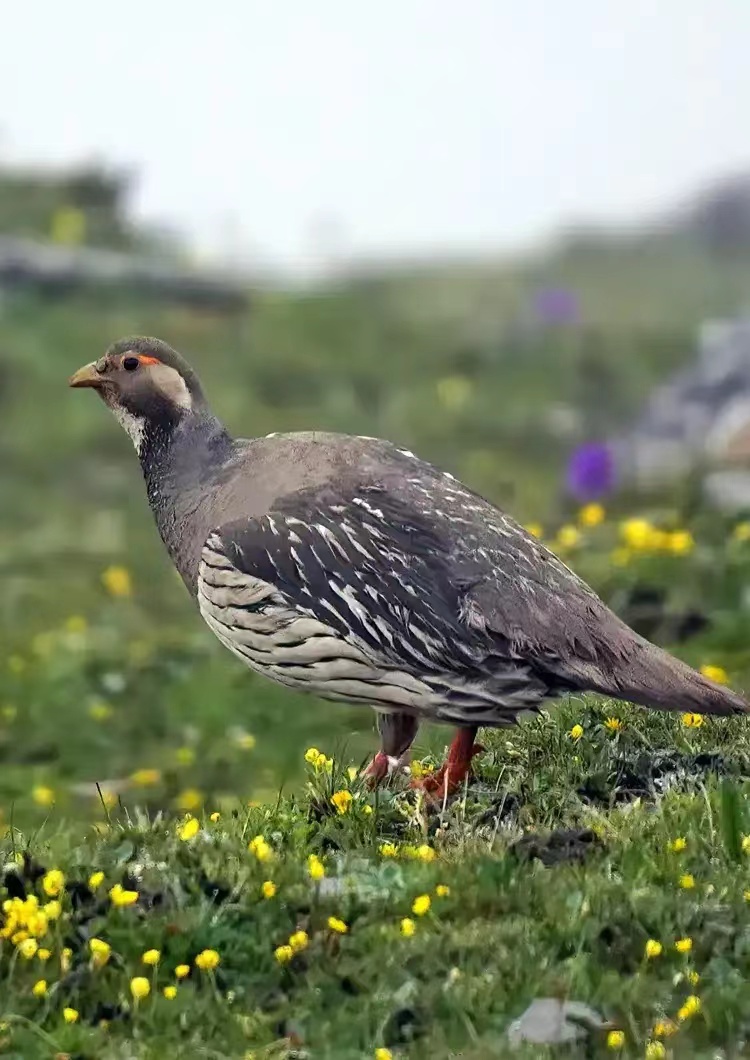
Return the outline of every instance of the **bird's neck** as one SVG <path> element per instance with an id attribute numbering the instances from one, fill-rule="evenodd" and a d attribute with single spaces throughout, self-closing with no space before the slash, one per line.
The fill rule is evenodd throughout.
<path id="1" fill-rule="evenodd" d="M 184 487 L 205 478 L 206 474 L 220 466 L 231 447 L 232 441 L 222 422 L 207 411 L 189 413 L 173 420 L 143 421 L 141 434 L 136 443 L 139 458 L 150 497 L 153 486 L 167 489 Z"/>

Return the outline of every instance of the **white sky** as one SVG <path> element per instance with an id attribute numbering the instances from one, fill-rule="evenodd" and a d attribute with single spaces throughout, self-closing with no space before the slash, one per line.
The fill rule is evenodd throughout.
<path id="1" fill-rule="evenodd" d="M 532 241 L 572 217 L 628 217 L 659 207 L 714 176 L 750 166 L 750 2 L 744 0 L 296 0 L 130 0 L 122 5 L 84 0 L 40 4 L 0 3 L 0 158 L 58 163 L 100 156 L 138 171 L 137 212 L 178 226 L 202 245 L 226 250 L 245 246 L 287 267 L 305 268 L 327 243 L 353 255 L 389 255 L 501 248 Z"/>

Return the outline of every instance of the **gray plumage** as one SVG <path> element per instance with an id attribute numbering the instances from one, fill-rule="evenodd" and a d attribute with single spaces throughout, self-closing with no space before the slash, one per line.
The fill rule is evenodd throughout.
<path id="1" fill-rule="evenodd" d="M 449 475 L 387 441 L 313 432 L 235 441 L 209 411 L 197 378 L 178 354 L 157 340 L 138 338 L 118 342 L 101 361 L 78 372 L 72 384 L 95 386 L 127 427 L 138 447 L 149 499 L 161 537 L 207 623 L 224 645 L 253 669 L 281 683 L 328 698 L 367 703 L 388 717 L 392 713 L 468 726 L 511 725 L 520 711 L 538 709 L 546 698 L 575 690 L 590 690 L 659 709 L 727 714 L 749 710 L 741 696 L 712 682 L 634 633 L 560 560 L 508 516 Z M 146 357 L 141 372 L 123 372 L 122 364 L 128 353 Z"/>

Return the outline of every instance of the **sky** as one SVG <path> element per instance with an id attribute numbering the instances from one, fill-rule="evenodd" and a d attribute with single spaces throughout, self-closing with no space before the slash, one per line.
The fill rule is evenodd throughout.
<path id="1" fill-rule="evenodd" d="M 138 215 L 174 226 L 202 249 L 305 273 L 337 258 L 375 258 L 502 251 L 533 244 L 576 218 L 624 221 L 668 206 L 713 178 L 750 168 L 750 61 L 750 4 L 745 0 L 423 0 L 133 0 L 123 5 L 69 0 L 64 4 L 2 4 L 0 11 L 0 161 L 59 165 L 102 158 L 137 175 L 133 204 Z"/>

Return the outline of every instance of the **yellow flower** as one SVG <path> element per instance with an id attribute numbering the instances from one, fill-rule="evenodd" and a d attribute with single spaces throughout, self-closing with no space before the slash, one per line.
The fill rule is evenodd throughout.
<path id="1" fill-rule="evenodd" d="M 175 750 L 175 758 L 178 764 L 185 766 L 189 766 L 195 764 L 196 753 L 193 747 L 189 746 L 183 746 Z"/>
<path id="2" fill-rule="evenodd" d="M 102 582 L 107 592 L 114 597 L 129 597 L 132 593 L 132 580 L 129 571 L 123 566 L 111 565 L 102 574 Z"/>
<path id="3" fill-rule="evenodd" d="M 379 848 L 379 853 L 384 857 L 396 857 L 398 853 L 398 849 L 397 845 L 391 842 L 383 842 Z"/>
<path id="4" fill-rule="evenodd" d="M 623 522 L 620 526 L 620 535 L 625 546 L 634 551 L 648 551 L 652 549 L 658 539 L 658 532 L 648 520 L 639 518 L 632 518 Z"/>
<path id="5" fill-rule="evenodd" d="M 606 513 L 601 504 L 595 503 L 591 503 L 586 505 L 579 511 L 578 520 L 581 525 L 587 527 L 595 527 L 599 525 L 604 521 Z"/>
<path id="6" fill-rule="evenodd" d="M 65 1022 L 70 1024 L 78 1022 L 79 1014 L 76 1009 L 69 1007 L 63 1008 L 63 1018 Z"/>
<path id="7" fill-rule="evenodd" d="M 531 535 L 539 539 L 543 538 L 544 531 L 542 525 L 536 522 L 533 522 L 526 525 L 525 530 Z"/>
<path id="8" fill-rule="evenodd" d="M 733 528 L 732 537 L 735 541 L 742 542 L 750 540 L 750 522 L 745 521 L 738 524 Z"/>
<path id="9" fill-rule="evenodd" d="M 689 727 L 699 727 L 703 725 L 704 717 L 700 714 L 687 712 L 689 713 L 683 713 L 681 719 L 684 726 Z"/>
<path id="10" fill-rule="evenodd" d="M 234 738 L 234 742 L 240 749 L 248 751 L 255 748 L 257 741 L 255 736 L 247 732 L 241 731 L 236 734 Z"/>
<path id="11" fill-rule="evenodd" d="M 342 919 L 332 916 L 330 916 L 327 921 L 329 929 L 340 934 L 344 934 L 348 932 L 348 926 Z"/>
<path id="12" fill-rule="evenodd" d="M 210 814 L 210 818 L 209 818 L 212 823 L 215 823 L 219 821 L 221 815 L 219 811 L 215 811 Z"/>
<path id="13" fill-rule="evenodd" d="M 181 964 L 175 967 L 175 977 L 179 980 L 186 978 L 190 972 L 190 966 L 186 964 Z"/>
<path id="14" fill-rule="evenodd" d="M 677 952 L 684 954 L 690 952 L 692 949 L 692 938 L 688 937 L 677 939 L 674 946 Z"/>
<path id="15" fill-rule="evenodd" d="M 140 1001 L 148 996 L 151 988 L 149 980 L 144 977 L 135 977 L 130 980 L 130 991 L 133 997 L 136 1001 Z"/>
<path id="16" fill-rule="evenodd" d="M 727 684 L 729 679 L 727 672 L 723 667 L 709 664 L 705 664 L 700 667 L 700 673 L 708 679 L 719 684 Z"/>
<path id="17" fill-rule="evenodd" d="M 95 937 L 89 940 L 89 947 L 92 957 L 94 965 L 98 967 L 103 967 L 109 960 L 111 953 L 111 946 L 105 941 Z"/>
<path id="18" fill-rule="evenodd" d="M 669 843 L 669 850 L 674 853 L 681 853 L 687 848 L 687 840 L 683 837 L 678 837 Z"/>
<path id="19" fill-rule="evenodd" d="M 124 907 L 132 905 L 137 902 L 139 895 L 138 891 L 124 889 L 120 883 L 113 885 L 109 892 L 111 903 L 117 907 Z"/>
<path id="20" fill-rule="evenodd" d="M 695 970 L 691 970 L 687 972 L 686 977 L 690 984 L 696 986 L 700 980 L 700 975 Z"/>
<path id="21" fill-rule="evenodd" d="M 403 918 L 400 923 L 400 930 L 402 935 L 408 938 L 414 935 L 416 928 L 415 922 L 409 918 Z"/>
<path id="22" fill-rule="evenodd" d="M 272 859 L 273 855 L 273 850 L 262 835 L 256 835 L 248 845 L 248 849 L 256 858 L 259 862 L 266 862 Z"/>
<path id="23" fill-rule="evenodd" d="M 572 740 L 576 741 L 580 740 L 583 735 L 584 731 L 583 727 L 579 724 L 576 724 L 569 730 L 568 735 Z"/>
<path id="24" fill-rule="evenodd" d="M 47 981 L 43 979 L 39 979 L 32 987 L 32 994 L 36 997 L 44 997 L 47 992 Z"/>
<path id="25" fill-rule="evenodd" d="M 646 1043 L 645 1056 L 645 1060 L 662 1060 L 667 1056 L 665 1047 L 660 1041 L 650 1041 Z"/>
<path id="26" fill-rule="evenodd" d="M 743 835 L 741 841 L 741 848 L 743 853 L 750 854 L 750 835 Z"/>
<path id="27" fill-rule="evenodd" d="M 134 785 L 142 787 L 153 786 L 159 784 L 162 778 L 161 772 L 157 769 L 153 768 L 142 768 L 133 772 L 130 776 L 130 780 Z"/>
<path id="28" fill-rule="evenodd" d="M 309 936 L 305 931 L 299 930 L 290 935 L 288 942 L 289 945 L 294 952 L 298 952 L 306 948 L 309 942 Z"/>
<path id="29" fill-rule="evenodd" d="M 685 873 L 680 877 L 679 882 L 679 886 L 683 889 L 693 889 L 695 886 L 695 877 L 691 874 Z"/>
<path id="30" fill-rule="evenodd" d="M 102 700 L 95 700 L 88 706 L 88 713 L 92 720 L 99 721 L 107 720 L 112 715 L 113 711 L 111 706 Z"/>
<path id="31" fill-rule="evenodd" d="M 177 993 L 177 987 L 172 984 L 164 987 L 162 992 L 164 997 L 168 1000 L 172 1000 L 176 997 Z"/>
<path id="32" fill-rule="evenodd" d="M 151 966 L 155 966 L 159 961 L 161 957 L 161 952 L 157 949 L 151 949 L 144 952 L 141 959 L 144 964 Z"/>
<path id="33" fill-rule="evenodd" d="M 45 917 L 49 920 L 58 920 L 62 914 L 62 904 L 58 899 L 54 899 L 44 904 L 42 911 Z"/>
<path id="34" fill-rule="evenodd" d="M 353 797 L 349 791 L 343 789 L 334 793 L 331 797 L 331 802 L 335 807 L 338 814 L 342 815 L 348 812 L 353 801 Z"/>
<path id="35" fill-rule="evenodd" d="M 276 960 L 281 964 L 289 962 L 295 954 L 290 945 L 281 945 L 275 949 L 274 954 Z"/>
<path id="36" fill-rule="evenodd" d="M 309 876 L 315 881 L 322 879 L 325 875 L 325 869 L 323 863 L 317 855 L 312 854 L 308 856 L 307 869 Z"/>
<path id="37" fill-rule="evenodd" d="M 45 893 L 50 897 L 57 897 L 63 889 L 65 881 L 65 877 L 61 870 L 57 869 L 51 869 L 42 877 L 42 886 Z"/>
<path id="38" fill-rule="evenodd" d="M 55 794 L 52 788 L 44 785 L 37 785 L 32 790 L 32 797 L 35 803 L 42 807 L 48 807 L 54 804 L 55 800 Z"/>
<path id="39" fill-rule="evenodd" d="M 51 951 L 46 948 L 39 948 L 37 951 L 37 957 L 40 961 L 45 962 L 51 957 Z"/>
<path id="40" fill-rule="evenodd" d="M 27 938 L 19 943 L 18 950 L 24 958 L 30 960 L 35 956 L 38 948 L 38 944 L 36 938 Z"/>
<path id="41" fill-rule="evenodd" d="M 691 995 L 686 998 L 684 1003 L 678 1011 L 677 1016 L 678 1020 L 682 1022 L 686 1020 L 700 1012 L 701 1006 L 700 998 L 696 995 Z"/>
<path id="42" fill-rule="evenodd" d="M 210 971 L 215 969 L 220 963 L 220 957 L 217 951 L 210 949 L 205 949 L 195 957 L 195 963 L 198 968 L 203 971 Z"/>
<path id="43" fill-rule="evenodd" d="M 324 769 L 331 769 L 333 761 L 315 747 L 309 747 L 304 756 L 306 762 L 314 767 L 316 771 Z"/>
<path id="44" fill-rule="evenodd" d="M 604 722 L 604 727 L 613 733 L 621 731 L 623 727 L 622 721 L 618 717 L 610 716 Z"/>
<path id="45" fill-rule="evenodd" d="M 188 841 L 194 838 L 200 830 L 200 823 L 196 817 L 190 817 L 178 828 L 178 835 L 181 841 Z"/>
<path id="46" fill-rule="evenodd" d="M 414 855 L 416 859 L 428 863 L 430 863 L 436 859 L 437 855 L 434 849 L 427 844 L 421 844 L 416 850 Z"/>
<path id="47" fill-rule="evenodd" d="M 645 949 L 645 956 L 649 959 L 654 958 L 662 954 L 663 950 L 662 943 L 657 940 L 650 939 L 646 942 Z"/>
<path id="48" fill-rule="evenodd" d="M 748 889 L 743 891 L 743 897 L 745 901 L 750 902 L 750 889 Z"/>
<path id="49" fill-rule="evenodd" d="M 91 890 L 96 890 L 104 882 L 104 872 L 98 870 L 91 874 L 88 881 L 88 885 Z"/>
<path id="50" fill-rule="evenodd" d="M 436 896 L 441 898 L 446 897 L 450 894 L 450 887 L 443 884 L 437 885 L 435 890 Z"/>
<path id="51" fill-rule="evenodd" d="M 188 812 L 192 812 L 200 808 L 203 802 L 203 796 L 201 792 L 194 788 L 184 789 L 177 797 L 176 805 L 179 810 Z"/>
<path id="52" fill-rule="evenodd" d="M 625 1035 L 623 1031 L 619 1030 L 611 1030 L 607 1036 L 607 1047 L 614 1050 L 622 1048 L 625 1042 Z"/>
<path id="53" fill-rule="evenodd" d="M 571 524 L 567 524 L 560 527 L 556 536 L 553 542 L 553 546 L 563 550 L 575 548 L 580 542 L 581 535 L 579 530 Z"/>
<path id="54" fill-rule="evenodd" d="M 273 881 L 267 880 L 262 885 L 261 890 L 262 894 L 265 899 L 271 899 L 276 895 L 277 891 L 276 885 Z"/>
<path id="55" fill-rule="evenodd" d="M 676 1024 L 671 1020 L 658 1020 L 654 1025 L 653 1032 L 656 1037 L 668 1037 L 674 1034 L 677 1030 Z"/>
<path id="56" fill-rule="evenodd" d="M 431 906 L 431 897 L 427 894 L 423 894 L 414 899 L 412 906 L 412 912 L 417 916 L 423 916 L 428 912 Z"/>
<path id="57" fill-rule="evenodd" d="M 374 1056 L 374 1060 L 393 1060 L 393 1054 L 391 1050 L 385 1047 L 380 1047 L 375 1049 Z"/>
<path id="58" fill-rule="evenodd" d="M 690 554 L 693 550 L 695 546 L 695 542 L 691 533 L 686 530 L 677 530 L 668 534 L 666 540 L 666 547 L 672 554 L 681 556 Z"/>

